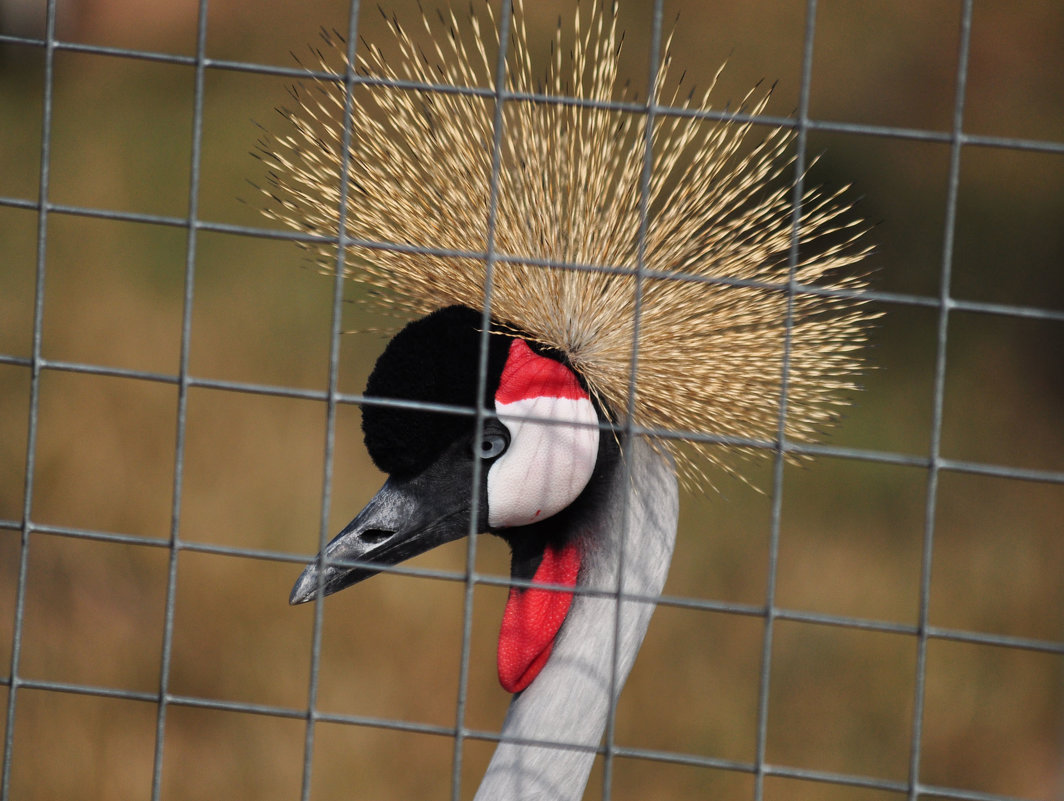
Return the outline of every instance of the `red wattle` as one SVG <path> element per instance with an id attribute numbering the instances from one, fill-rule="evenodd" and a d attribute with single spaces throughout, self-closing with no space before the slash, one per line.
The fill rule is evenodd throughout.
<path id="1" fill-rule="evenodd" d="M 498 671 L 500 683 L 508 692 L 515 693 L 527 688 L 547 662 L 556 637 L 572 603 L 573 593 L 568 591 L 543 589 L 535 587 L 521 588 L 513 587 L 510 591 L 501 626 L 498 647 Z M 580 565 L 580 555 L 575 545 L 569 544 L 561 548 L 547 547 L 540 565 L 533 578 L 534 582 L 575 587 Z"/>

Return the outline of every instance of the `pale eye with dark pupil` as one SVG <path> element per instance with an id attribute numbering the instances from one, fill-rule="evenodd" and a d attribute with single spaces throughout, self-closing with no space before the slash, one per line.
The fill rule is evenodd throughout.
<path id="1" fill-rule="evenodd" d="M 479 444 L 475 449 L 476 453 L 480 458 L 485 459 L 493 458 L 501 454 L 507 448 L 507 442 L 505 438 L 497 434 L 485 434 L 482 438 Z"/>

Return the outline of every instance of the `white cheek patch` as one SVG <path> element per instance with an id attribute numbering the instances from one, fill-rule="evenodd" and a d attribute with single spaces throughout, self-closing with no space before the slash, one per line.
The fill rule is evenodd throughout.
<path id="1" fill-rule="evenodd" d="M 496 403 L 496 411 L 512 437 L 509 448 L 491 467 L 488 474 L 489 524 L 494 527 L 510 527 L 531 524 L 556 514 L 574 501 L 588 483 L 594 469 L 598 450 L 599 432 L 597 415 L 590 400 L 547 397 L 536 397 L 505 404 Z M 524 418 L 530 417 L 558 421 L 548 423 Z M 561 425 L 561 421 L 583 425 Z"/>
<path id="2" fill-rule="evenodd" d="M 487 479 L 489 523 L 492 527 L 511 527 L 532 524 L 558 513 L 576 499 L 587 485 L 596 464 L 600 434 L 595 407 L 573 372 L 559 362 L 537 354 L 521 339 L 514 339 L 495 398 L 496 413 L 511 435 L 509 447 L 490 467 Z"/>

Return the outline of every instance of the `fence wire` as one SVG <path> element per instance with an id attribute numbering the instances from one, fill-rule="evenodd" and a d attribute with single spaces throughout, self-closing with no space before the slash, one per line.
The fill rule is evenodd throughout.
<path id="1" fill-rule="evenodd" d="M 328 377 L 324 390 L 222 379 L 195 374 L 190 367 L 198 247 L 202 233 L 308 243 L 322 237 L 205 219 L 200 209 L 205 82 L 212 72 L 244 72 L 302 81 L 307 70 L 207 57 L 208 0 L 199 0 L 195 55 L 185 56 L 60 40 L 56 35 L 56 2 L 49 0 L 44 38 L 0 34 L 0 45 L 43 51 L 44 71 L 38 198 L 0 195 L 0 206 L 37 213 L 32 347 L 29 354 L 0 353 L 0 364 L 29 373 L 29 391 L 21 519 L 0 519 L 0 529 L 20 538 L 10 638 L 10 665 L 0 684 L 7 688 L 0 801 L 18 798 L 11 781 L 17 762 L 34 743 L 20 741 L 19 709 L 27 690 L 136 701 L 156 709 L 150 791 L 152 801 L 165 797 L 163 775 L 167 757 L 167 720 L 175 708 L 220 710 L 305 722 L 300 797 L 309 800 L 318 753 L 314 736 L 321 723 L 442 736 L 455 742 L 450 797 L 457 800 L 470 792 L 461 770 L 467 741 L 497 742 L 499 732 L 471 727 L 466 721 L 474 593 L 476 587 L 507 587 L 511 579 L 477 571 L 475 537 L 470 538 L 464 571 L 396 566 L 383 571 L 464 585 L 461 663 L 453 726 L 331 711 L 319 702 L 324 617 L 323 604 L 315 604 L 306 706 L 286 706 L 174 693 L 171 677 L 181 554 L 303 565 L 312 554 L 214 544 L 181 536 L 190 392 L 196 389 L 315 402 L 326 405 L 324 464 L 319 524 L 319 546 L 330 540 L 338 414 L 343 407 L 386 402 L 343 391 L 340 378 L 344 280 L 338 268 L 332 291 Z M 781 413 L 778 442 L 719 437 L 705 432 L 650 432 L 629 424 L 628 431 L 773 450 L 770 532 L 763 604 L 671 595 L 649 598 L 663 608 L 710 612 L 764 621 L 759 663 L 754 758 L 746 761 L 686 751 L 627 746 L 617 741 L 612 715 L 601 751 L 605 763 L 602 798 L 614 795 L 612 763 L 617 757 L 751 775 L 754 799 L 766 797 L 765 780 L 779 777 L 908 797 L 1003 801 L 1017 796 L 931 783 L 922 764 L 929 643 L 941 641 L 1064 656 L 1064 640 L 1009 635 L 933 624 L 930 613 L 940 476 L 953 473 L 1055 485 L 1064 485 L 1064 472 L 944 456 L 942 450 L 950 321 L 958 312 L 1064 324 L 1064 309 L 956 298 L 951 290 L 962 153 L 973 147 L 1064 156 L 1064 142 L 978 135 L 965 131 L 964 116 L 974 1 L 963 0 L 959 22 L 955 96 L 950 131 L 939 131 L 815 119 L 809 110 L 818 3 L 806 0 L 799 103 L 793 117 L 757 116 L 757 123 L 791 126 L 797 130 L 797 175 L 805 175 L 809 133 L 824 132 L 943 144 L 950 152 L 938 295 L 869 290 L 864 296 L 885 306 L 923 308 L 935 312 L 934 362 L 930 448 L 920 453 L 786 441 Z M 787 453 L 916 468 L 926 472 L 926 487 L 917 621 L 906 623 L 791 608 L 776 601 Z M 187 213 L 173 216 L 53 202 L 50 189 L 56 54 L 64 52 L 183 66 L 195 71 Z M 166 385 L 177 390 L 170 532 L 164 537 L 50 524 L 34 521 L 42 377 L 64 373 Z M 907 780 L 773 763 L 767 753 L 776 631 L 780 622 L 901 635 L 915 644 L 915 669 Z M 173 374 L 51 358 L 43 347 L 50 221 L 57 217 L 80 217 L 178 229 L 186 235 L 178 369 Z M 167 568 L 158 686 L 154 692 L 42 679 L 21 663 L 31 560 L 43 538 L 113 543 L 165 552 Z M 387 84 L 432 91 L 467 91 L 496 103 L 491 205 L 486 251 L 453 251 L 340 237 L 339 268 L 346 245 L 476 259 L 487 266 L 489 304 L 492 267 L 513 262 L 553 268 L 634 272 L 629 268 L 532 260 L 494 251 L 495 205 L 499 178 L 503 104 L 519 100 L 584 104 L 643 114 L 745 120 L 742 114 L 678 109 L 658 104 L 652 94 L 646 103 L 607 103 L 487 90 L 389 81 L 347 75 L 347 110 L 356 84 Z M 649 14 L 651 86 L 661 47 L 663 0 L 656 0 Z M 647 125 L 640 252 L 645 247 L 652 125 Z M 351 61 L 359 44 L 359 2 L 352 0 L 346 37 Z M 635 279 L 695 280 L 681 273 L 668 274 L 647 270 L 640 257 Z M 505 84 L 506 36 L 497 63 L 497 87 Z M 346 179 L 341 184 L 340 231 L 348 209 Z M 791 284 L 791 291 L 829 294 L 842 291 Z M 343 130 L 344 147 L 352 135 L 350 113 Z M 803 182 L 799 179 L 793 196 L 800 206 Z M 502 12 L 503 31 L 509 28 L 509 5 Z M 486 364 L 482 359 L 479 381 L 484 384 Z M 796 244 L 791 256 L 792 271 L 798 260 Z M 745 283 L 722 278 L 721 284 Z"/>

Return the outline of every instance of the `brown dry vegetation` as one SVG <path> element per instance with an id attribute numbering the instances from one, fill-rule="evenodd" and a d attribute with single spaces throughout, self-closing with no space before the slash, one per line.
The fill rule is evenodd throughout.
<path id="1" fill-rule="evenodd" d="M 31 370 L 20 362 L 32 353 L 37 211 L 0 204 L 0 497 L 0 708 L 8 708 L 19 562 L 27 560 L 18 678 L 140 693 L 140 700 L 21 687 L 16 695 L 10 791 L 12 800 L 150 798 L 170 557 L 179 392 L 174 383 L 43 370 L 29 514 L 34 529 L 22 547 Z M 301 560 L 317 548 L 325 436 L 324 403 L 194 387 L 188 397 L 178 534 L 184 544 L 233 546 L 286 553 L 292 560 L 217 555 L 190 547 L 178 551 L 163 760 L 162 798 L 295 799 L 300 791 L 306 725 L 298 719 L 201 708 L 188 699 L 238 701 L 298 711 L 307 708 L 313 609 L 285 604 Z M 928 472 L 921 468 L 822 458 L 785 471 L 776 600 L 780 607 L 914 625 L 918 620 Z M 188 213 L 194 73 L 189 67 L 63 51 L 56 54 L 49 202 L 179 217 Z M 907 781 L 916 667 L 916 637 L 784 621 L 775 623 L 766 759 L 773 764 Z M 938 488 L 929 614 L 932 626 L 1061 642 L 1064 637 L 1064 485 L 943 472 Z M 187 230 L 51 212 L 46 231 L 42 356 L 174 376 L 179 366 Z M 1061 797 L 1062 654 L 933 640 L 928 644 L 921 781 L 1036 800 Z M 282 242 L 201 231 L 197 234 L 188 367 L 195 377 L 317 389 L 326 387 L 332 282 L 302 268 L 299 250 Z M 452 726 L 458 689 L 463 585 L 387 575 L 329 600 L 325 607 L 318 708 L 328 712 Z M 658 611 L 619 708 L 617 742 L 749 763 L 754 761 L 763 618 L 665 606 Z M 945 457 L 1060 472 L 1064 469 L 1062 324 L 956 312 L 950 318 L 941 451 Z M 820 4 L 810 112 L 814 117 L 945 131 L 951 123 L 959 2 Z M 1064 309 L 1064 156 L 966 147 L 962 159 L 952 295 L 967 299 Z M 829 186 L 852 182 L 864 197 L 859 210 L 875 222 L 877 289 L 934 295 L 938 292 L 949 151 L 943 144 L 831 133 L 810 138 L 813 151 L 827 150 L 813 177 Z M 1033 1 L 975 8 L 966 131 L 1061 141 L 1064 13 L 1057 4 Z M 930 447 L 936 311 L 890 304 L 878 332 L 864 391 L 831 441 L 842 445 L 924 456 Z M 785 115 L 797 104 L 803 3 L 687 3 L 676 38 L 676 60 L 697 76 L 730 58 L 718 99 L 738 98 L 759 77 L 781 80 L 770 110 Z M 765 603 L 771 501 L 737 481 L 721 479 L 719 494 L 687 498 L 668 594 L 753 605 Z M 329 723 L 316 728 L 311 798 L 438 799 L 448 795 L 454 741 L 444 736 Z M 254 209 L 254 120 L 272 124 L 286 80 L 231 71 L 206 71 L 199 217 L 214 222 L 266 226 Z M 282 65 L 324 24 L 346 29 L 343 4 L 212 3 L 207 55 Z M 0 54 L 0 197 L 37 201 L 41 138 L 43 55 L 39 48 L 2 43 Z M 87 0 L 60 5 L 60 35 L 69 40 L 190 54 L 194 51 L 194 5 Z M 750 799 L 755 781 L 745 773 L 619 758 L 614 765 L 613 799 Z M 475 593 L 467 725 L 485 731 L 498 727 L 508 699 L 494 680 L 494 638 L 504 590 L 480 586 Z M 357 407 L 339 409 L 329 532 L 338 531 L 381 481 L 361 449 Z M 882 801 L 903 796 L 882 791 L 769 777 L 764 798 Z M 341 340 L 340 389 L 358 393 L 382 339 L 350 334 Z M 630 74 L 644 75 L 645 3 L 623 7 Z M 462 797 L 470 797 L 492 747 L 474 739 L 464 747 Z M 508 561 L 500 542 L 478 539 L 478 567 L 505 575 Z M 461 570 L 466 547 L 460 542 L 414 564 Z M 68 536 L 71 529 L 148 539 L 127 543 Z M 363 33 L 378 36 L 380 16 L 369 6 Z M 768 468 L 753 463 L 751 481 L 769 487 Z M 345 306 L 345 329 L 369 324 Z M 559 8 L 533 21 L 548 30 Z"/>

